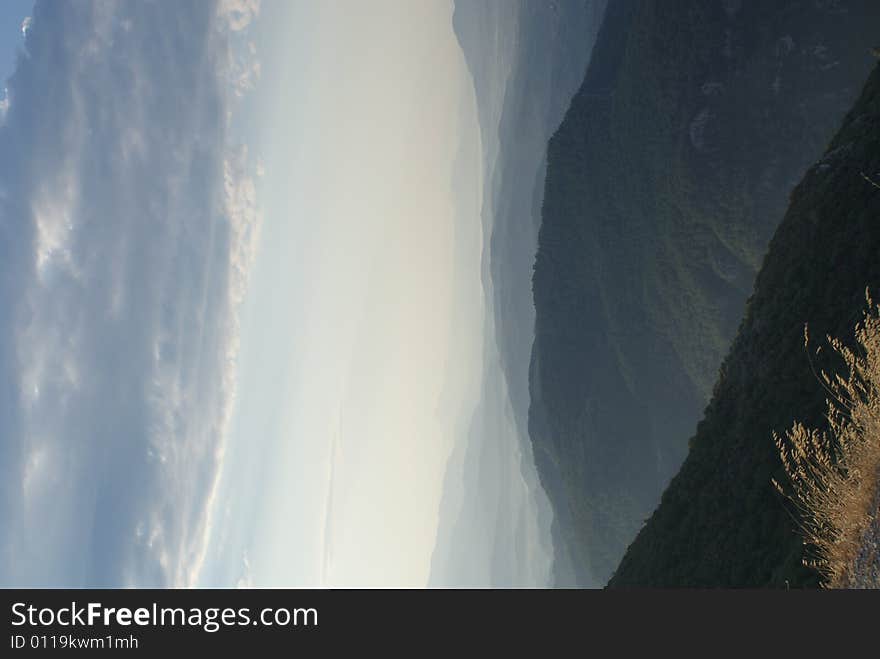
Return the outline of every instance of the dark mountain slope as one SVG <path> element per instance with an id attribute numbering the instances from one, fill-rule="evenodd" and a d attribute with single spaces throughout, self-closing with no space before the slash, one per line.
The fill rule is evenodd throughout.
<path id="1" fill-rule="evenodd" d="M 662 497 L 661 504 L 627 552 L 610 585 L 709 586 L 771 586 L 816 584 L 816 575 L 800 566 L 801 542 L 794 529 L 788 506 L 770 485 L 771 477 L 786 482 L 770 431 L 785 432 L 795 419 L 804 419 L 808 426 L 823 426 L 824 394 L 812 370 L 802 341 L 805 322 L 814 343 L 827 335 L 849 337 L 865 306 L 865 286 L 875 294 L 880 286 L 880 190 L 864 179 L 862 173 L 880 179 L 880 69 L 874 69 L 861 96 L 821 161 L 810 168 L 792 195 L 789 209 L 771 242 L 742 326 L 725 362 L 704 420 L 700 423 L 687 460 Z M 819 358 L 816 369 L 835 367 Z"/>
<path id="2" fill-rule="evenodd" d="M 866 0 L 815 3 L 798 1 L 619 0 L 610 4 L 586 77 L 549 149 L 543 215 L 533 281 L 537 320 L 530 376 L 531 403 L 529 429 L 540 475 L 557 519 L 556 553 L 559 564 L 576 567 L 575 584 L 604 584 L 687 453 L 686 441 L 708 400 L 717 371 L 735 333 L 766 246 L 786 208 L 789 193 L 807 167 L 819 157 L 857 95 L 872 62 L 867 54 L 880 26 L 880 3 Z"/>

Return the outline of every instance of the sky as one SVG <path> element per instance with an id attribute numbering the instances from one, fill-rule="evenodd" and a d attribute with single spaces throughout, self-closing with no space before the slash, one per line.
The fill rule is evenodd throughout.
<path id="1" fill-rule="evenodd" d="M 24 43 L 24 33 L 27 25 L 26 21 L 33 7 L 33 0 L 8 0 L 0 4 L 0 77 L 4 79 L 13 73 L 17 53 Z M 0 107 L 5 107 L 5 85 L 0 84 Z"/>
<path id="2" fill-rule="evenodd" d="M 178 2 L 171 4 L 112 2 L 36 2 L 21 58 L 7 83 L 8 101 L 0 128 L 0 351 L 0 517 L 0 581 L 5 585 L 49 586 L 184 585 L 195 583 L 202 566 L 232 411 L 239 337 L 237 310 L 243 298 L 259 223 L 254 194 L 258 169 L 244 145 L 233 142 L 231 115 L 256 71 L 240 36 L 253 12 L 248 3 Z"/>
<path id="3" fill-rule="evenodd" d="M 216 558 L 204 575 L 207 585 L 239 580 L 256 585 L 426 585 L 445 470 L 460 418 L 471 410 L 479 376 L 482 322 L 479 285 L 479 139 L 472 85 L 452 30 L 450 2 L 380 3 L 299 3 L 283 7 L 263 6 L 261 43 L 270 47 L 261 53 L 261 85 L 274 91 L 253 106 L 264 161 L 262 242 L 243 319 L 239 408 L 230 442 L 237 456 L 224 472 L 215 541 Z M 469 170 L 470 190 L 453 191 L 453 171 Z M 243 557 L 230 574 L 228 556 Z"/>
<path id="4" fill-rule="evenodd" d="M 162 3 L 84 0 L 70 3 L 37 1 L 25 39 L 18 5 L 4 3 L 0 18 L 0 66 L 10 74 L 0 128 L 0 482 L 0 584 L 35 586 L 387 586 L 421 586 L 427 584 L 447 461 L 473 410 L 480 383 L 485 316 L 480 277 L 481 145 L 472 83 L 452 29 L 452 4 L 449 0 L 317 3 L 229 0 Z M 26 53 L 16 65 L 13 49 Z"/>

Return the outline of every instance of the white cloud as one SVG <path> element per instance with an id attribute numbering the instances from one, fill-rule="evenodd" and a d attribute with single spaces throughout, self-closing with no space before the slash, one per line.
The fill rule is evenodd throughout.
<path id="1" fill-rule="evenodd" d="M 218 14 L 223 20 L 227 21 L 229 29 L 234 32 L 241 31 L 248 27 L 254 18 L 258 15 L 260 8 L 261 0 L 220 0 L 218 8 Z"/>
<path id="2" fill-rule="evenodd" d="M 260 219 L 248 150 L 230 145 L 229 123 L 237 66 L 253 70 L 255 53 L 235 43 L 260 7 L 252 2 L 233 13 L 228 2 L 139 3 L 104 1 L 68 3 L 38 2 L 26 31 L 26 53 L 8 84 L 10 99 L 0 131 L 0 373 L 0 549 L 0 585 L 187 585 L 195 582 L 201 564 L 234 395 L 234 373 L 238 348 L 237 308 L 243 297 Z"/>
<path id="3" fill-rule="evenodd" d="M 236 588 L 252 588 L 253 586 L 250 561 L 247 552 L 245 552 L 242 557 L 241 573 L 236 584 Z"/>

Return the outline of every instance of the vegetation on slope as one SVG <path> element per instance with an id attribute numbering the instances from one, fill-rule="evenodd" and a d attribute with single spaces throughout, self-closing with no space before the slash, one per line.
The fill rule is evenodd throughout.
<path id="1" fill-rule="evenodd" d="M 846 336 L 863 311 L 865 286 L 875 293 L 880 285 L 880 191 L 862 176 L 880 173 L 880 70 L 875 69 L 822 160 L 812 166 L 792 194 L 789 209 L 771 242 L 740 329 L 724 363 L 710 403 L 693 439 L 687 460 L 664 493 L 660 505 L 631 544 L 609 585 L 614 586 L 747 586 L 790 587 L 818 585 L 819 573 L 805 566 L 798 517 L 770 482 L 786 482 L 786 471 L 771 434 L 786 432 L 796 419 L 806 427 L 827 429 L 825 393 L 816 383 L 815 371 L 839 373 L 841 364 L 834 351 L 822 351 L 811 360 L 802 343 L 805 323 L 813 335 Z"/>
<path id="2" fill-rule="evenodd" d="M 787 477 L 785 485 L 773 481 L 778 490 L 796 503 L 807 550 L 805 564 L 817 569 L 823 579 L 823 585 L 834 588 L 880 588 L 880 434 L 880 307 L 875 307 L 868 296 L 869 310 L 855 332 L 855 346 L 851 348 L 838 339 L 829 339 L 830 347 L 844 365 L 843 374 L 830 375 L 822 372 L 821 381 L 829 397 L 827 401 L 828 428 L 807 428 L 797 421 L 784 437 L 774 435 Z"/>

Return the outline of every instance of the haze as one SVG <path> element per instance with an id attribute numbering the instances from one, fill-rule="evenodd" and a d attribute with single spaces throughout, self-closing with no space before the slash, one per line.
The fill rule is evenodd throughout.
<path id="1" fill-rule="evenodd" d="M 264 4 L 262 14 L 261 91 L 251 119 L 262 128 L 260 143 L 265 172 L 261 187 L 264 216 L 261 242 L 242 319 L 242 346 L 238 407 L 224 481 L 216 557 L 241 554 L 241 567 L 216 560 L 204 576 L 209 583 L 238 579 L 258 585 L 425 585 L 435 538 L 443 476 L 460 420 L 472 409 L 480 372 L 483 317 L 480 285 L 480 147 L 472 83 L 451 27 L 450 2 Z M 471 183 L 453 188 L 454 172 Z"/>

